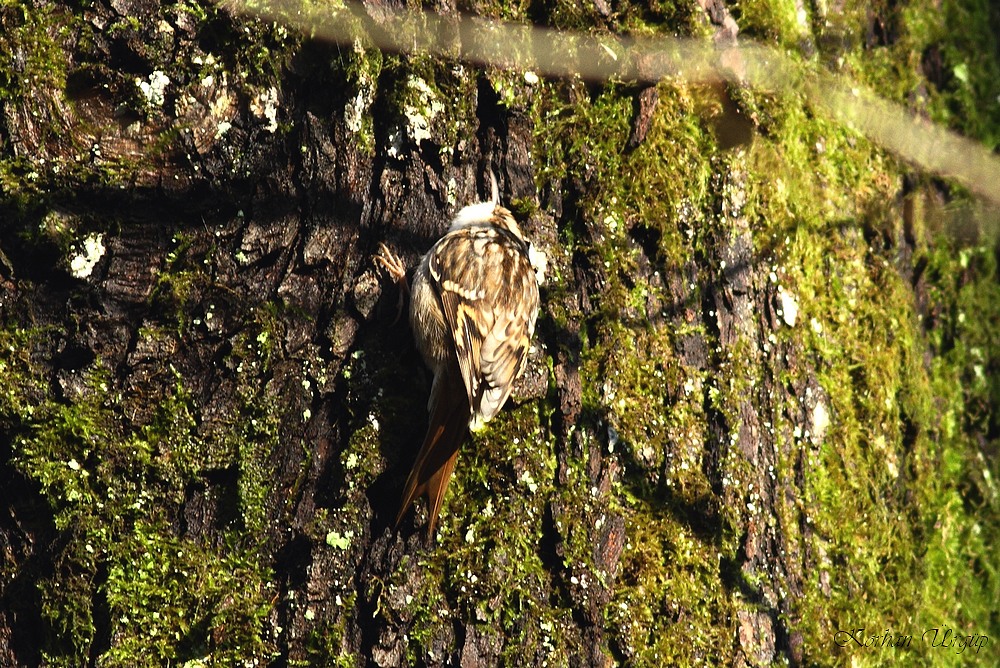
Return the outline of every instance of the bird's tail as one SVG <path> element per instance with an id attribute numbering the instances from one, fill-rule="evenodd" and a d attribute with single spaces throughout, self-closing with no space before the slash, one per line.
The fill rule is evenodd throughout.
<path id="1" fill-rule="evenodd" d="M 397 528 L 416 498 L 426 491 L 429 503 L 428 535 L 432 536 L 448 485 L 454 469 L 460 447 L 468 431 L 469 409 L 464 387 L 440 387 L 431 412 L 428 430 L 403 490 L 402 503 L 396 519 Z"/>

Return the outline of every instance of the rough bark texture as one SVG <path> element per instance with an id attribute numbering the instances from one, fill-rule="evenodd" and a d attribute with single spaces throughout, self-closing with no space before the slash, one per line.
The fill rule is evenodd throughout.
<path id="1" fill-rule="evenodd" d="M 554 81 L 355 45 L 326 45 L 209 5 L 114 0 L 100 4 L 0 3 L 0 50 L 13 56 L 0 75 L 0 373 L 0 665 L 259 665 L 824 665 L 912 660 L 948 663 L 959 647 L 922 641 L 928 628 L 954 629 L 978 656 L 995 658 L 998 524 L 996 386 L 997 256 L 987 241 L 941 236 L 946 187 L 908 171 L 862 138 L 814 117 L 795 100 L 680 80 L 649 86 Z M 489 171 L 550 265 L 535 348 L 511 405 L 463 449 L 436 539 L 425 539 L 421 506 L 394 531 L 400 488 L 422 437 L 429 380 L 397 308 L 399 295 L 370 262 L 381 241 L 413 263 L 447 227 L 450 214 L 487 194 Z M 740 31 L 793 46 L 822 65 L 847 60 L 863 82 L 886 76 L 882 63 L 902 63 L 884 91 L 995 145 L 998 139 L 997 61 L 972 57 L 996 46 L 997 10 L 972 2 L 965 15 L 932 7 L 805 7 L 791 24 L 765 2 L 734 15 L 724 2 L 615 7 L 603 1 L 506 10 L 541 23 L 703 34 L 733 46 Z M 949 42 L 961 16 L 975 27 Z"/>

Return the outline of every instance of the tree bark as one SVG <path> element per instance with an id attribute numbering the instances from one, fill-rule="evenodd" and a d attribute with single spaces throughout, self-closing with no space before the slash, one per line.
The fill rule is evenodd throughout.
<path id="1" fill-rule="evenodd" d="M 114 0 L 105 4 L 12 3 L 0 8 L 1 43 L 14 56 L 1 97 L 0 362 L 5 384 L 0 401 L 0 586 L 0 662 L 4 665 L 542 665 L 833 664 L 893 657 L 884 636 L 918 635 L 935 623 L 995 638 L 996 556 L 987 549 L 997 532 L 995 344 L 988 337 L 997 283 L 993 250 L 981 241 L 961 250 L 934 236 L 945 188 L 898 165 L 863 139 L 811 117 L 800 104 L 729 86 L 533 80 L 521 73 L 312 40 L 216 6 Z M 420 505 L 395 529 L 399 493 L 424 432 L 429 378 L 414 348 L 398 290 L 372 264 L 380 242 L 414 265 L 461 206 L 488 198 L 491 171 L 529 238 L 548 255 L 549 274 L 530 364 L 505 411 L 464 445 L 436 537 L 425 538 L 426 509 Z M 739 26 L 723 2 L 618 15 L 601 3 L 531 20 L 624 29 L 628 17 L 667 30 L 714 32 L 717 43 L 734 45 Z M 830 8 L 803 35 L 803 52 L 850 56 L 894 43 L 902 10 L 888 8 L 864 24 L 884 41 L 852 44 L 857 18 Z M 921 70 L 921 87 L 955 85 Z M 879 645 L 836 640 L 855 629 Z M 746 21 L 765 34 L 767 19 L 747 10 Z"/>

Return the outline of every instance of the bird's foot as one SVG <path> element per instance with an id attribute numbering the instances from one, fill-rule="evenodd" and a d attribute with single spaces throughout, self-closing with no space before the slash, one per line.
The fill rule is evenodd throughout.
<path id="1" fill-rule="evenodd" d="M 399 293 L 396 316 L 392 323 L 393 327 L 399 320 L 402 313 L 404 302 L 404 293 L 409 294 L 409 286 L 406 277 L 406 268 L 401 258 L 384 244 L 380 242 L 379 251 L 373 258 L 373 263 L 376 267 L 380 267 L 399 288 Z"/>

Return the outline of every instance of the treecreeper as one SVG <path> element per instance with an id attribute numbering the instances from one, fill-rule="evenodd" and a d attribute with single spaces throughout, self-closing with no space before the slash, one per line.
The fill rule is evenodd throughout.
<path id="1" fill-rule="evenodd" d="M 493 178 L 493 201 L 467 205 L 455 215 L 448 230 L 421 259 L 412 276 L 409 317 L 417 348 L 434 376 L 428 404 L 429 425 L 414 464 L 403 489 L 402 502 L 396 520 L 397 529 L 415 499 L 426 492 L 429 505 L 428 536 L 432 536 L 460 448 L 469 431 L 478 429 L 497 414 L 511 394 L 513 384 L 525 368 L 539 306 L 539 285 L 544 278 L 545 258 L 526 240 L 510 211 L 499 204 L 496 182 Z M 376 261 L 399 281 L 406 280 L 402 263 L 384 245 Z"/>

